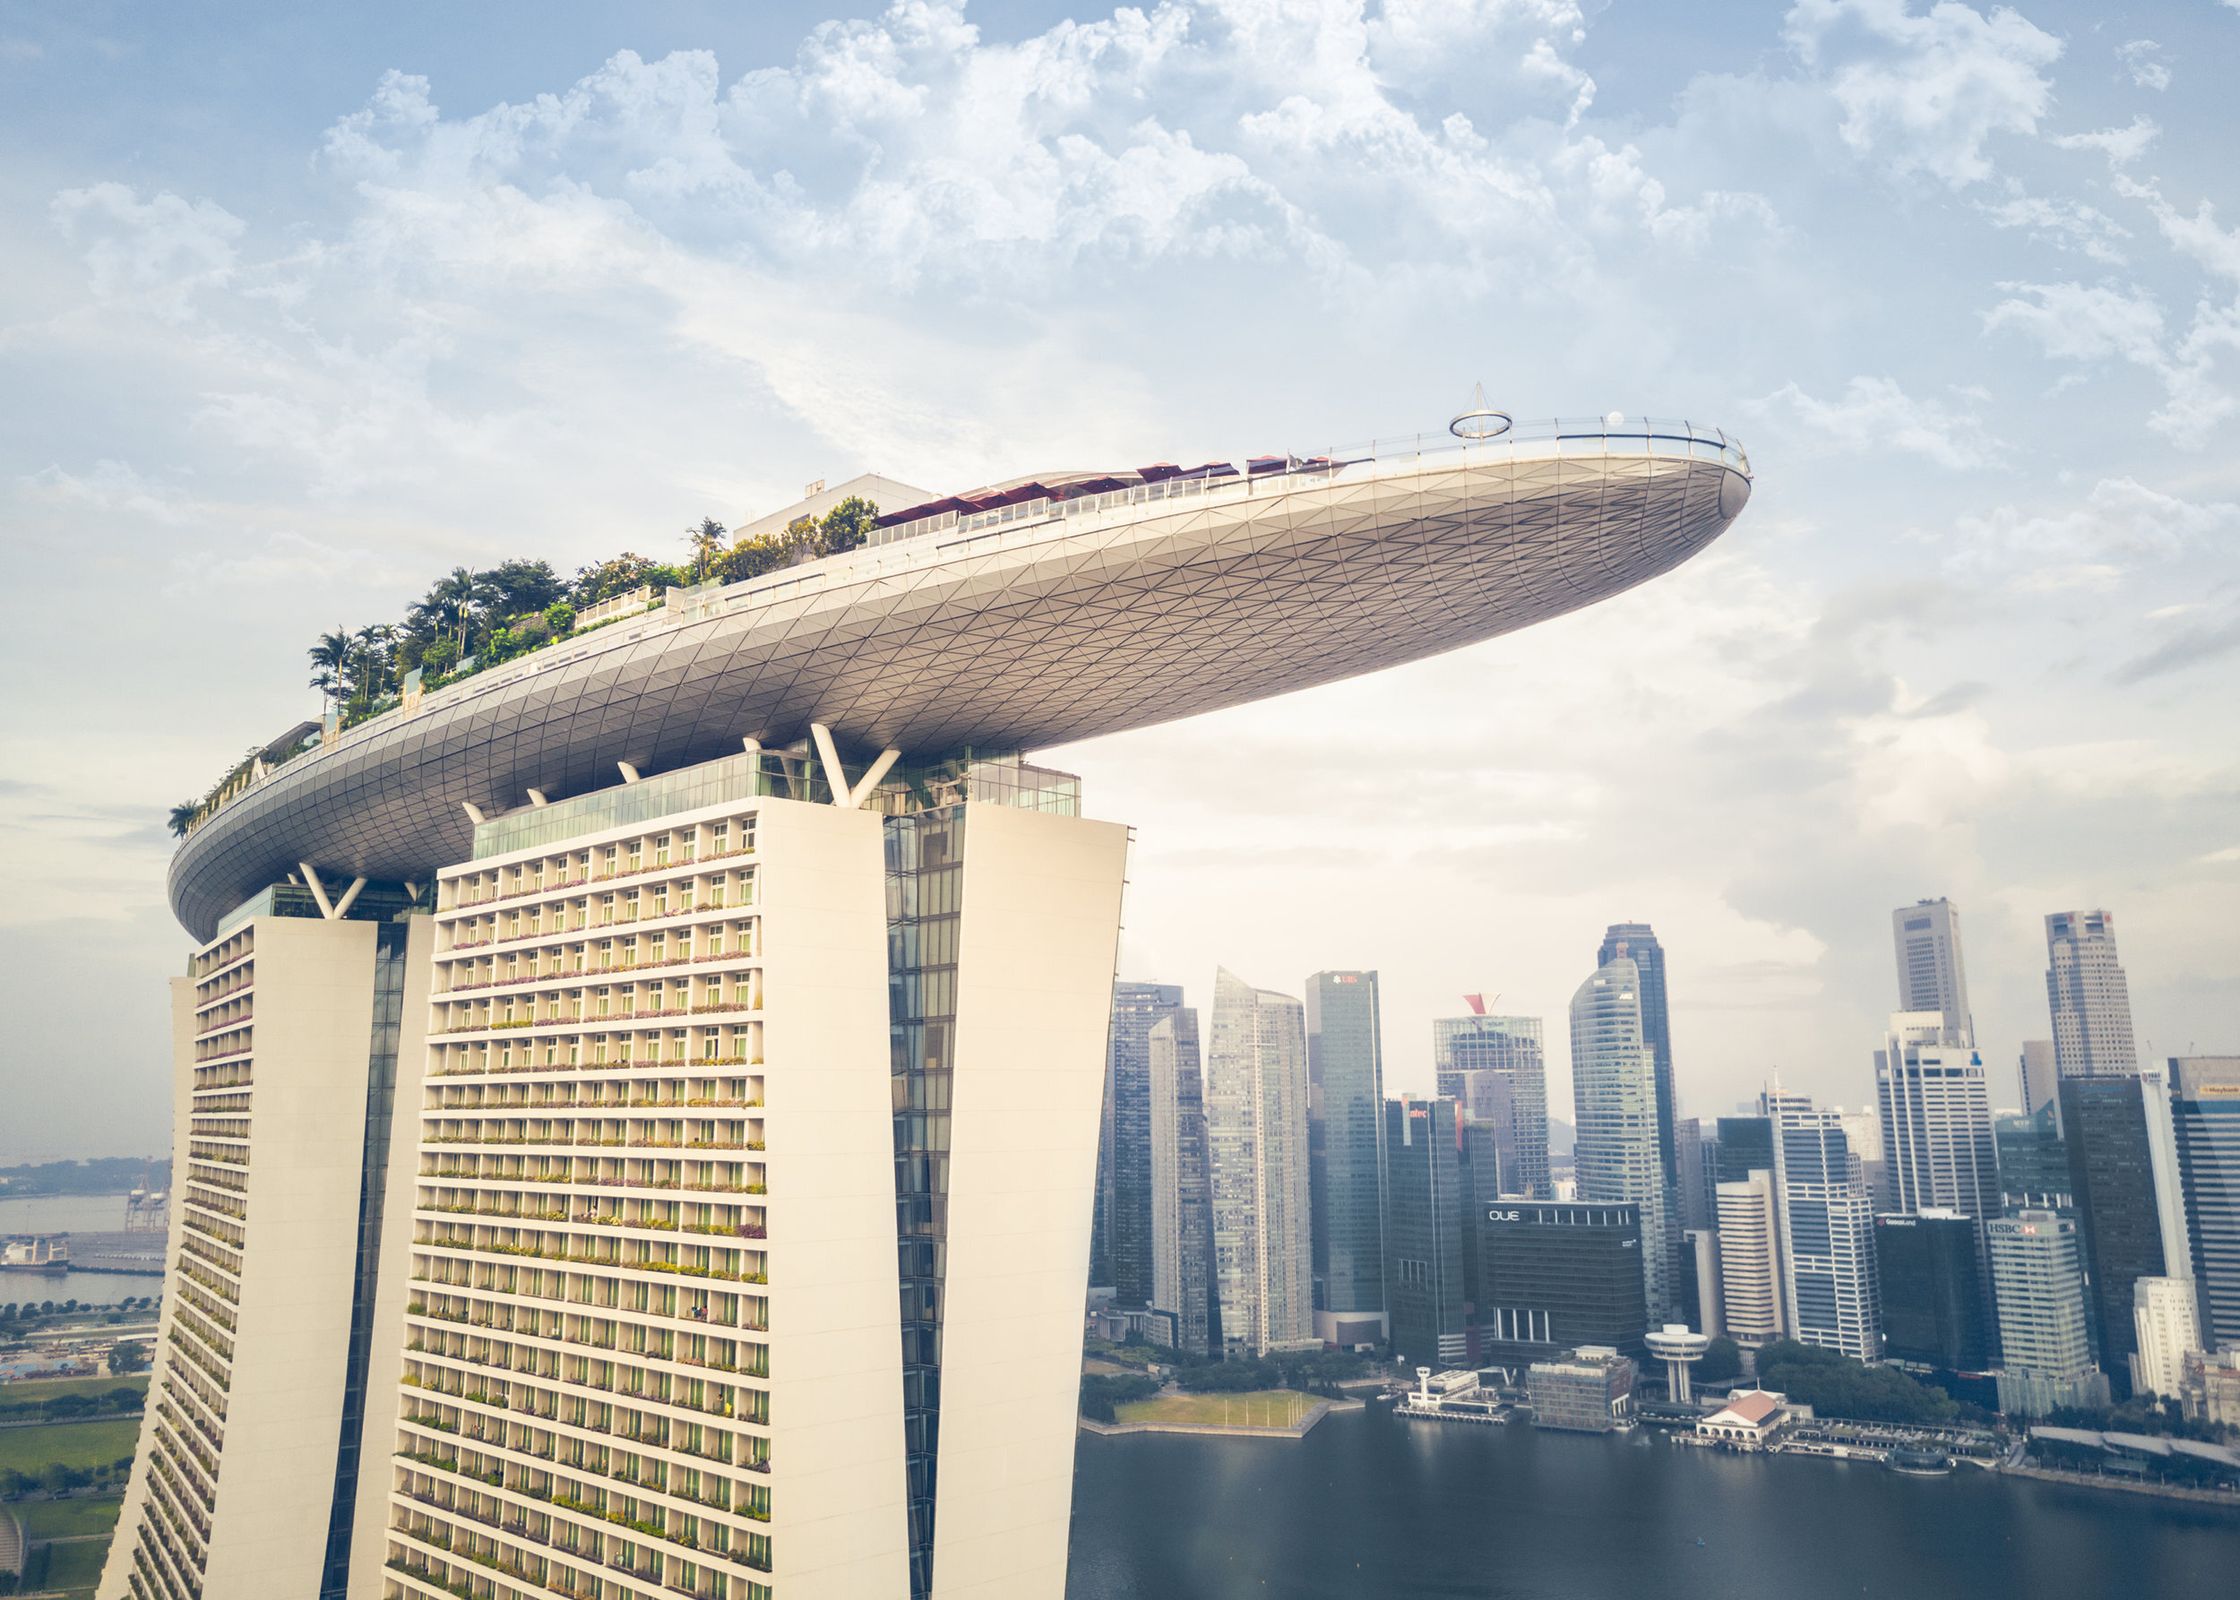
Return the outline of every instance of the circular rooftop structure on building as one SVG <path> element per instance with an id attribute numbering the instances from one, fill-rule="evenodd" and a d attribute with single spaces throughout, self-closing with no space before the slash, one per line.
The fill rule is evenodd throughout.
<path id="1" fill-rule="evenodd" d="M 1247 470 L 1051 497 L 913 522 L 888 541 L 715 590 L 674 591 L 653 609 L 466 678 L 352 728 L 261 776 L 194 826 L 170 864 L 169 898 L 182 925 L 205 940 L 228 910 L 305 863 L 349 876 L 415 881 L 472 853 L 471 804 L 487 815 L 612 784 L 618 761 L 650 774 L 738 751 L 743 737 L 782 745 L 820 722 L 855 749 L 897 748 L 917 760 L 966 749 L 1019 752 L 1173 720 L 1345 678 L 1480 642 L 1612 596 L 1673 568 L 1716 539 L 1748 503 L 1752 478 L 1740 444 L 1704 423 L 1596 419 L 1520 425 L 1488 441 L 1429 436 L 1311 457 L 1256 458 Z"/>
<path id="2" fill-rule="evenodd" d="M 1691 1361 L 1704 1356 L 1710 1343 L 1709 1336 L 1681 1324 L 1668 1324 L 1645 1333 L 1645 1341 L 1650 1351 L 1659 1358 L 1669 1361 Z"/>

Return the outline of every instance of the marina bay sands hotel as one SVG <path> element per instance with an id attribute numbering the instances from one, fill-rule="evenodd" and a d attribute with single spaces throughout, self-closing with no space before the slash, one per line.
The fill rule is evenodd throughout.
<path id="1" fill-rule="evenodd" d="M 1079 780 L 1026 759 L 1036 749 L 1239 704 L 1429 656 L 1572 611 L 1668 571 L 1718 537 L 1749 500 L 1748 458 L 1716 427 L 1615 417 L 1523 426 L 1481 408 L 1436 437 L 1318 456 L 1042 475 L 943 498 L 886 484 L 870 543 L 756 579 L 645 597 L 623 618 L 423 694 L 247 777 L 185 837 L 169 872 L 170 902 L 196 947 L 173 991 L 175 1198 L 160 1336 L 143 1432 L 101 1600 L 890 1600 L 1055 1600 L 1063 1594 L 1100 1095 L 1129 833 L 1084 814 Z"/>

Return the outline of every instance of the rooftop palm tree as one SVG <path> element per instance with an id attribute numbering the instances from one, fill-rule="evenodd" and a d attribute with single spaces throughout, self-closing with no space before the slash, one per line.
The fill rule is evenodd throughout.
<path id="1" fill-rule="evenodd" d="M 711 566 L 720 561 L 724 550 L 724 542 L 728 529 L 711 517 L 704 517 L 699 524 L 686 530 L 686 539 L 693 558 L 693 567 L 696 584 L 707 580 Z"/>
<path id="2" fill-rule="evenodd" d="M 188 832 L 200 810 L 200 802 L 190 801 L 171 806 L 166 822 L 173 836 L 183 838 Z"/>
<path id="3" fill-rule="evenodd" d="M 330 700 L 338 698 L 343 674 L 350 658 L 352 643 L 350 634 L 339 629 L 322 635 L 308 653 L 314 672 L 310 684 Z"/>

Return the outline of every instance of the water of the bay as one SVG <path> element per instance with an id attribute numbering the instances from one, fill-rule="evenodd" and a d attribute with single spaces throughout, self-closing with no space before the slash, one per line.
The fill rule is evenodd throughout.
<path id="1" fill-rule="evenodd" d="M 122 1195 L 52 1195 L 0 1199 L 0 1235 L 35 1233 L 117 1233 L 126 1226 L 126 1197 Z M 161 1269 L 148 1275 L 70 1271 L 59 1274 L 0 1271 L 0 1303 L 78 1300 L 83 1305 L 111 1306 L 129 1298 L 158 1295 L 162 1289 Z M 162 1235 L 151 1235 L 150 1250 L 159 1261 L 164 1247 Z"/>
<path id="2" fill-rule="evenodd" d="M 1999 1600 L 2181 1600 L 2240 1597 L 2240 1511 L 2001 1476 L 1970 1468 L 1936 1479 L 1907 1478 L 1867 1463 L 1711 1454 L 1640 1434 L 1626 1440 L 1497 1427 L 1408 1423 L 1378 1409 L 1331 1416 L 1299 1442 L 1176 1436 L 1080 1437 L 1067 1600 L 1227 1600 L 1231 1597 L 1469 1596 L 1479 1600 Z"/>

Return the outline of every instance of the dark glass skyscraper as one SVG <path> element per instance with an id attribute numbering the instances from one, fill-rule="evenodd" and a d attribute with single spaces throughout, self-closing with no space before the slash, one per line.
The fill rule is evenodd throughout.
<path id="1" fill-rule="evenodd" d="M 1104 1240 L 1116 1306 L 1147 1306 L 1153 1298 L 1152 1224 L 1153 1220 L 1151 1074 L 1149 1036 L 1154 1025 L 1183 1009 L 1183 992 L 1180 986 L 1121 981 L 1114 984 L 1108 1055 L 1106 1116 L 1111 1132 L 1106 1170 Z"/>
<path id="2" fill-rule="evenodd" d="M 2065 1077 L 2059 1083 L 2059 1104 L 2086 1272 L 2088 1317 L 2096 1332 L 2099 1361 L 2119 1395 L 2128 1392 L 2128 1358 L 2135 1352 L 2134 1286 L 2140 1277 L 2163 1276 L 2167 1270 L 2143 1085 L 2137 1075 Z"/>
<path id="3" fill-rule="evenodd" d="M 1915 1214 L 1889 1214 L 1875 1217 L 1874 1233 L 1879 1274 L 1884 1356 L 1952 1371 L 1980 1372 L 1989 1365 L 1989 1344 L 1979 1261 L 1978 1227 L 1976 1218 L 1952 1209 L 1934 1209 Z"/>
<path id="4" fill-rule="evenodd" d="M 2172 1058 L 2168 1066 L 2178 1170 L 2185 1202 L 2187 1239 L 2200 1310 L 2202 1343 L 2209 1348 L 2240 1340 L 2240 1056 Z"/>
<path id="5" fill-rule="evenodd" d="M 1452 1100 L 1399 1098 L 1383 1102 L 1385 1160 L 1389 1189 L 1387 1284 L 1393 1353 L 1407 1364 L 1445 1368 L 1461 1364 L 1467 1355 L 1463 1254 L 1465 1232 L 1462 1205 L 1464 1186 L 1456 1130 L 1456 1107 Z"/>
<path id="6" fill-rule="evenodd" d="M 1772 1120 L 1765 1116 L 1729 1116 L 1717 1119 L 1717 1142 L 1714 1166 L 1717 1183 L 1746 1182 L 1753 1170 L 1773 1171 L 1775 1165 Z"/>
<path id="7" fill-rule="evenodd" d="M 1379 990 L 1375 972 L 1325 971 L 1309 977 L 1305 998 L 1309 1085 L 1309 1177 L 1316 1332 L 1327 1342 L 1342 1346 L 1376 1342 L 1385 1332 L 1386 1301 L 1381 1116 L 1383 1103 Z"/>
<path id="8" fill-rule="evenodd" d="M 1639 1360 L 1646 1357 L 1645 1336 L 1649 1318 L 1642 1265 L 1639 1208 L 1630 1204 L 1535 1203 L 1512 1200 L 1498 1201 L 1477 1213 L 1479 1280 L 1484 1287 L 1477 1309 L 1480 1359 L 1485 1365 L 1517 1369 L 1565 1354 L 1580 1344 L 1607 1345 Z"/>
<path id="9" fill-rule="evenodd" d="M 2004 1211 L 2026 1208 L 2069 1210 L 2072 1204 L 2067 1150 L 2058 1127 L 2054 1102 L 2050 1099 L 2034 1112 L 2000 1114 L 1994 1118 L 1993 1131 Z"/>
<path id="10" fill-rule="evenodd" d="M 1168 1323 L 1174 1347 L 1202 1357 L 1221 1350 L 1219 1307 L 1214 1285 L 1213 1216 L 1209 1149 L 1197 1012 L 1180 1006 L 1154 1024 L 1146 1035 L 1149 1068 L 1152 1292 L 1150 1306 Z"/>

